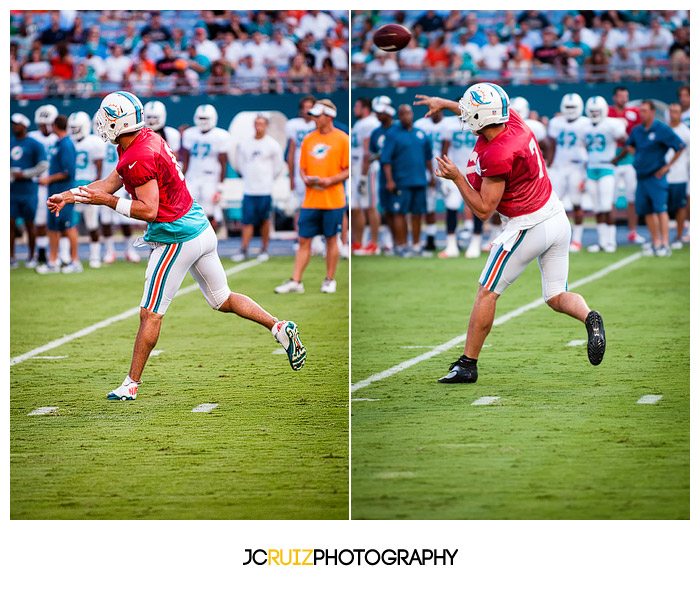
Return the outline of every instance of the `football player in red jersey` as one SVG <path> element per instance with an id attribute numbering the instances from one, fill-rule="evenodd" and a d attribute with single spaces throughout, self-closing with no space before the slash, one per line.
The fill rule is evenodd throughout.
<path id="1" fill-rule="evenodd" d="M 637 183 L 636 173 L 632 165 L 633 158 L 630 156 L 619 162 L 615 170 L 616 188 L 621 180 L 624 186 L 624 193 L 627 204 L 628 234 L 627 240 L 631 243 L 641 244 L 645 242 L 644 238 L 637 233 L 638 219 L 635 208 L 635 195 Z M 613 93 L 613 102 L 608 109 L 608 117 L 624 119 L 626 126 L 627 137 L 633 128 L 641 123 L 638 107 L 628 106 L 629 98 L 629 92 L 626 87 L 618 86 Z M 624 143 L 620 142 L 618 153 L 621 151 Z"/>
<path id="2" fill-rule="evenodd" d="M 552 189 L 538 144 L 532 132 L 515 110 L 510 110 L 508 96 L 500 86 L 489 83 L 479 83 L 468 88 L 459 102 L 437 97 L 417 95 L 414 104 L 428 106 L 427 117 L 439 110 L 448 109 L 458 115 L 462 121 L 478 138 L 464 175 L 447 156 L 438 157 L 437 176 L 454 181 L 466 205 L 482 220 L 488 219 L 494 212 L 498 212 L 503 222 L 503 232 L 493 240 L 491 252 L 479 281 L 478 294 L 471 313 L 463 355 L 451 366 L 448 374 L 438 380 L 442 383 L 474 383 L 477 379 L 477 360 L 494 320 L 497 299 L 502 292 L 513 283 L 531 261 L 537 259 L 541 269 L 543 294 L 546 303 L 556 311 L 567 314 L 585 323 L 588 333 L 588 358 L 596 366 L 602 361 L 605 349 L 605 336 L 601 314 L 590 309 L 581 295 L 567 291 L 568 264 L 571 229 L 562 204 Z"/>
<path id="3" fill-rule="evenodd" d="M 140 313 L 140 325 L 135 342 L 130 370 L 122 385 L 108 394 L 110 400 L 135 400 L 142 372 L 159 336 L 162 318 L 188 272 L 194 277 L 209 305 L 216 310 L 235 314 L 265 326 L 285 349 L 293 370 L 303 367 L 306 351 L 299 338 L 296 323 L 276 319 L 247 296 L 230 291 L 222 264 L 218 256 L 216 235 L 202 209 L 189 193 L 175 155 L 162 137 L 145 126 L 143 108 L 139 99 L 131 93 L 120 91 L 106 95 L 95 118 L 97 131 L 103 139 L 117 145 L 119 160 L 116 169 L 105 179 L 49 197 L 48 206 L 52 213 L 58 214 L 64 205 L 76 202 L 105 205 L 128 217 L 145 221 L 149 224 L 140 245 L 148 244 L 152 249 L 146 273 L 146 279 Z M 124 185 L 131 198 L 118 198 L 112 194 Z"/>

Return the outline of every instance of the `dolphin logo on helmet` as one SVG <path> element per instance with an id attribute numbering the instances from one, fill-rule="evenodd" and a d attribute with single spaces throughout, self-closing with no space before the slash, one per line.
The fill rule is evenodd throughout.
<path id="1" fill-rule="evenodd" d="M 143 106 L 140 100 L 130 92 L 122 91 L 116 91 L 105 96 L 95 117 L 95 126 L 98 133 L 104 141 L 108 141 L 117 145 L 117 139 L 120 135 L 134 132 L 143 128 L 145 123 Z"/>
<path id="2" fill-rule="evenodd" d="M 463 96 L 459 101 L 459 105 L 461 113 L 459 117 L 464 130 L 469 129 L 475 134 L 479 134 L 486 126 L 508 122 L 509 118 L 509 108 L 510 104 L 508 96 L 500 86 L 492 83 L 477 83 L 466 90 Z"/>

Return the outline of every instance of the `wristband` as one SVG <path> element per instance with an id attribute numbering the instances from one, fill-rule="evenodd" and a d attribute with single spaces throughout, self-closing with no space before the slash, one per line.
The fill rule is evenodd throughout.
<path id="1" fill-rule="evenodd" d="M 119 198 L 117 203 L 115 207 L 116 212 L 123 215 L 127 217 L 131 216 L 131 212 L 132 200 L 125 198 Z"/>
<path id="2" fill-rule="evenodd" d="M 80 188 L 78 187 L 74 187 L 76 188 L 72 188 L 68 191 L 74 196 L 81 197 L 85 197 L 85 194 L 81 192 Z"/>

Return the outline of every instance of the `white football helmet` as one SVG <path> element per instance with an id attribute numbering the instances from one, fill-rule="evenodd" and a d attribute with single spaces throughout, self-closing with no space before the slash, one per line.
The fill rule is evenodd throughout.
<path id="1" fill-rule="evenodd" d="M 218 117 L 217 111 L 213 105 L 209 104 L 203 104 L 198 106 L 194 115 L 194 122 L 201 132 L 207 132 L 212 129 L 217 125 Z"/>
<path id="2" fill-rule="evenodd" d="M 583 101 L 580 95 L 576 93 L 570 93 L 563 96 L 560 106 L 560 111 L 568 121 L 573 121 L 580 117 L 583 113 L 584 107 Z"/>
<path id="3" fill-rule="evenodd" d="M 142 103 L 136 96 L 129 92 L 123 91 L 117 91 L 107 95 L 103 100 L 96 116 L 96 127 L 99 135 L 105 141 L 117 144 L 117 139 L 120 135 L 137 131 L 143 128 L 145 123 Z"/>
<path id="4" fill-rule="evenodd" d="M 68 118 L 67 125 L 69 134 L 74 141 L 80 141 L 91 133 L 91 121 L 89 115 L 83 111 L 79 111 L 71 114 Z"/>
<path id="5" fill-rule="evenodd" d="M 58 109 L 54 105 L 50 104 L 46 104 L 41 106 L 35 111 L 34 122 L 37 126 L 40 125 L 52 125 L 58 115 Z"/>
<path id="6" fill-rule="evenodd" d="M 388 96 L 384 95 L 373 97 L 371 104 L 372 111 L 379 113 L 386 113 L 392 116 L 396 113 L 391 100 Z"/>
<path id="7" fill-rule="evenodd" d="M 523 97 L 515 97 L 510 100 L 510 105 L 511 109 L 515 110 L 524 120 L 529 119 L 530 109 L 529 102 Z"/>
<path id="8" fill-rule="evenodd" d="M 608 104 L 604 97 L 600 96 L 592 96 L 586 101 L 585 108 L 585 115 L 595 124 L 599 123 L 607 117 L 608 111 Z"/>
<path id="9" fill-rule="evenodd" d="M 148 127 L 155 131 L 159 131 L 165 126 L 167 115 L 167 111 L 165 105 L 160 101 L 150 101 L 144 105 L 145 122 Z"/>
<path id="10" fill-rule="evenodd" d="M 478 134 L 482 129 L 489 125 L 505 123 L 509 118 L 509 97 L 500 86 L 492 83 L 478 83 L 468 88 L 459 102 L 461 113 L 460 118 L 462 125 L 462 129 L 466 129 L 465 124 L 473 133 Z"/>

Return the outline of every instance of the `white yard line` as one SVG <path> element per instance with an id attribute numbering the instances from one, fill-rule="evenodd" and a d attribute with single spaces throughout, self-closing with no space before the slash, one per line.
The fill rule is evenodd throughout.
<path id="1" fill-rule="evenodd" d="M 194 408 L 193 408 L 191 412 L 205 412 L 203 413 L 209 412 L 218 406 L 218 403 L 203 403 Z"/>
<path id="2" fill-rule="evenodd" d="M 75 339 L 83 337 L 112 324 L 129 318 L 139 314 L 141 307 L 134 307 L 119 314 L 96 323 L 71 334 L 62 337 L 21 355 L 11 358 L 10 362 L 10 366 L 16 365 L 47 351 L 54 349 Z M 252 260 L 237 265 L 227 270 L 225 275 L 229 276 L 237 273 L 262 263 L 257 260 Z M 178 291 L 175 296 L 176 297 L 187 294 L 199 289 L 198 283 L 194 284 Z"/>
<path id="3" fill-rule="evenodd" d="M 500 397 L 482 397 L 471 403 L 471 405 L 488 405 L 493 403 L 499 400 Z"/>
<path id="4" fill-rule="evenodd" d="M 653 404 L 660 400 L 662 397 L 662 395 L 644 395 L 636 402 L 639 404 Z"/>
<path id="5" fill-rule="evenodd" d="M 440 354 L 456 346 L 463 344 L 466 338 L 466 332 L 442 344 L 427 352 L 392 367 L 351 385 L 351 392 L 355 392 L 376 382 L 385 379 L 421 362 Z M 569 289 L 573 289 L 603 277 L 637 260 L 642 257 L 642 252 L 637 252 L 589 276 L 579 280 L 569 285 Z M 494 320 L 493 326 L 498 326 L 530 310 L 543 305 L 544 301 L 541 297 L 532 302 L 503 315 Z"/>
<path id="6" fill-rule="evenodd" d="M 28 416 L 39 415 L 44 415 L 49 414 L 58 409 L 60 407 L 52 407 L 46 406 L 48 407 L 40 407 L 36 409 L 29 413 L 28 412 Z"/>

